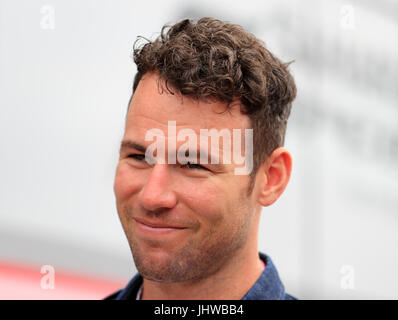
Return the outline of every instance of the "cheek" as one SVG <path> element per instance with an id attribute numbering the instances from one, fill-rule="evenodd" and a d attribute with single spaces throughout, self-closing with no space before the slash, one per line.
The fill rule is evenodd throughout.
<path id="1" fill-rule="evenodd" d="M 247 212 L 248 200 L 245 196 L 246 189 L 243 187 L 248 183 L 245 179 L 241 179 L 237 177 L 226 177 L 223 179 L 217 178 L 203 181 L 202 183 L 195 183 L 195 185 L 186 185 L 183 189 L 184 190 L 183 196 L 187 204 L 201 222 L 214 230 L 218 226 L 222 229 L 241 223 L 242 216 L 242 212 Z"/>
<path id="2" fill-rule="evenodd" d="M 227 216 L 229 205 L 226 190 L 218 184 L 211 181 L 204 181 L 201 183 L 196 183 L 193 185 L 188 184 L 180 190 L 185 190 L 180 196 L 191 210 L 196 213 L 198 219 L 208 226 L 208 224 L 215 225 L 221 223 L 228 218 Z"/>
<path id="3" fill-rule="evenodd" d="M 118 202 L 127 199 L 140 190 L 141 186 L 140 180 L 142 180 L 136 172 L 127 164 L 120 163 L 117 168 L 115 176 L 114 185 L 114 191 L 116 198 Z"/>

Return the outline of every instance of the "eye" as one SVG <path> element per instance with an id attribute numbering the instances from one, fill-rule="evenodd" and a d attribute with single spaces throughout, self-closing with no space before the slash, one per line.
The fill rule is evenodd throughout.
<path id="1" fill-rule="evenodd" d="M 126 157 L 131 158 L 138 161 L 144 161 L 145 159 L 145 155 L 143 154 L 130 154 Z"/>
<path id="2" fill-rule="evenodd" d="M 198 169 L 207 170 L 206 168 L 200 165 L 195 163 L 188 162 L 184 165 L 180 165 L 183 167 L 185 167 L 189 169 Z"/>

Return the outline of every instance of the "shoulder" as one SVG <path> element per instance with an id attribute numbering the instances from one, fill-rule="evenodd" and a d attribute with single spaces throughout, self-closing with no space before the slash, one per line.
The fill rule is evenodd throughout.
<path id="1" fill-rule="evenodd" d="M 121 289 L 109 295 L 102 299 L 105 300 L 115 300 L 116 298 L 122 290 Z"/>
<path id="2" fill-rule="evenodd" d="M 285 293 L 283 301 L 284 300 L 297 300 L 299 299 L 289 294 Z"/>
<path id="3" fill-rule="evenodd" d="M 105 297 L 103 300 L 135 300 L 136 298 L 137 293 L 143 281 L 143 279 L 139 273 L 137 273 L 129 282 L 125 287 Z"/>

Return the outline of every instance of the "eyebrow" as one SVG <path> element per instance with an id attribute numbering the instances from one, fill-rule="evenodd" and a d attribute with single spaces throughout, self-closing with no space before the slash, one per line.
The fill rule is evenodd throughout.
<path id="1" fill-rule="evenodd" d="M 135 149 L 141 152 L 145 153 L 146 151 L 146 147 L 136 142 L 129 140 L 123 140 L 121 143 L 120 151 L 122 151 L 126 149 Z"/>

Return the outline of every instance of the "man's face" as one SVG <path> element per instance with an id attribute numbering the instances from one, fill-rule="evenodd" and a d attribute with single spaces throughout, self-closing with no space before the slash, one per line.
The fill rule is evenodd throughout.
<path id="1" fill-rule="evenodd" d="M 199 137 L 200 129 L 242 129 L 249 128 L 249 117 L 241 114 L 238 105 L 225 113 L 225 104 L 219 102 L 213 103 L 198 102 L 176 94 L 172 95 L 165 91 L 161 92 L 158 88 L 158 77 L 154 74 L 146 74 L 139 83 L 132 99 L 126 121 L 125 132 L 114 184 L 118 213 L 130 246 L 137 269 L 144 278 L 155 281 L 176 282 L 200 279 L 217 271 L 240 250 L 244 250 L 252 240 L 258 226 L 255 219 L 254 200 L 248 193 L 249 175 L 234 175 L 235 164 L 223 164 L 221 154 L 219 164 L 184 165 L 178 162 L 174 164 L 167 163 L 150 165 L 145 160 L 145 150 L 153 141 L 145 141 L 145 134 L 152 129 L 159 129 L 164 132 L 166 153 L 173 151 L 168 149 L 168 140 L 176 141 L 176 135 L 168 133 L 168 121 L 176 121 L 176 134 L 182 129 L 192 129 Z M 185 143 L 177 140 L 176 148 Z"/>

